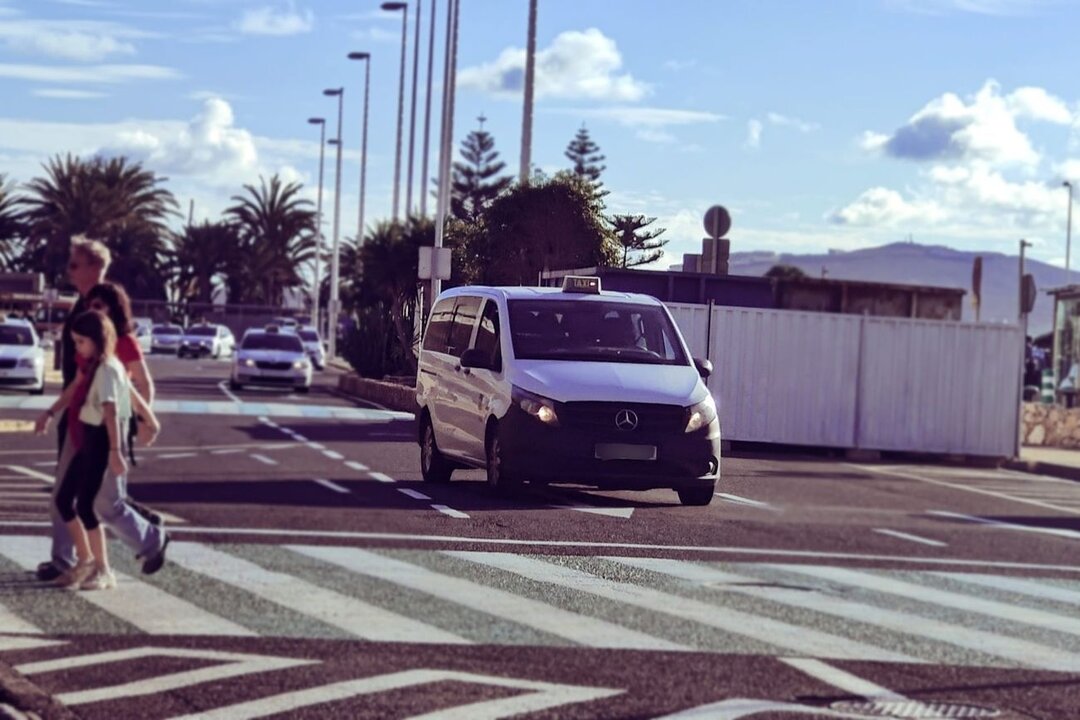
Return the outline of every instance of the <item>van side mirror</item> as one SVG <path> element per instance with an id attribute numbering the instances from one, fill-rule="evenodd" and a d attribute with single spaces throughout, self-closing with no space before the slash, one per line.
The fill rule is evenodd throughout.
<path id="1" fill-rule="evenodd" d="M 698 358 L 694 358 L 694 364 L 698 372 L 702 379 L 708 379 L 713 371 L 713 365 L 708 359 Z"/>
<path id="2" fill-rule="evenodd" d="M 481 350 L 477 348 L 470 348 L 462 353 L 460 359 L 460 363 L 463 368 L 489 369 L 489 360 L 486 354 Z"/>

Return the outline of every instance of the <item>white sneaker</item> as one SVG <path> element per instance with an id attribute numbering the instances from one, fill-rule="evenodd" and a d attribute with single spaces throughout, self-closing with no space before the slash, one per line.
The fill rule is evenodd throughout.
<path id="1" fill-rule="evenodd" d="M 92 574 L 83 581 L 80 585 L 80 589 L 86 591 L 115 589 L 117 583 L 116 578 L 112 571 L 108 569 L 95 568 Z"/>
<path id="2" fill-rule="evenodd" d="M 92 560 L 88 560 L 77 564 L 57 577 L 55 582 L 59 586 L 66 589 L 77 589 L 94 573 L 96 566 Z"/>

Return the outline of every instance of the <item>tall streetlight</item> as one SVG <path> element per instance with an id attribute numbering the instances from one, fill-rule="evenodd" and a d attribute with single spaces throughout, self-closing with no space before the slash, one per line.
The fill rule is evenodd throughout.
<path id="1" fill-rule="evenodd" d="M 537 0 L 529 0 L 529 11 L 527 37 L 527 48 L 524 87 L 522 142 L 519 181 L 523 184 L 528 183 L 530 171 L 534 89 L 537 12 Z"/>
<path id="2" fill-rule="evenodd" d="M 429 145 L 431 110 L 431 97 L 433 82 L 433 67 L 437 0 L 432 0 L 431 4 L 430 19 L 426 95 L 424 129 L 424 136 L 421 163 L 422 170 L 420 188 L 420 217 L 426 217 L 426 201 L 428 194 L 428 177 Z"/>
<path id="3" fill-rule="evenodd" d="M 316 235 L 315 239 L 316 243 L 314 269 L 314 279 L 312 295 L 312 325 L 318 330 L 320 326 L 319 308 L 321 295 L 321 275 L 322 231 L 323 221 L 322 210 L 323 188 L 325 144 L 325 118 L 314 117 L 308 119 L 308 123 L 320 126 L 320 144 L 319 177 L 316 218 L 317 222 Z"/>
<path id="4" fill-rule="evenodd" d="M 358 229 L 356 239 L 358 247 L 363 244 L 365 231 L 366 168 L 367 164 L 368 109 L 369 105 L 370 65 L 370 53 L 364 52 L 352 52 L 347 55 L 349 60 L 365 61 L 365 76 L 362 133 L 362 138 L 359 200 Z"/>
<path id="5" fill-rule="evenodd" d="M 331 358 L 336 358 L 339 305 L 339 249 L 340 227 L 341 178 L 342 162 L 342 130 L 344 87 L 324 90 L 325 96 L 338 98 L 338 117 L 337 136 L 330 142 L 336 145 L 335 199 L 334 204 L 333 239 L 331 266 L 331 275 L 330 298 L 328 314 L 329 324 L 328 332 L 329 340 L 329 354 Z"/>
<path id="6" fill-rule="evenodd" d="M 416 116 L 420 37 L 420 29 L 423 0 L 417 0 L 414 39 L 414 47 L 410 118 L 410 126 L 405 211 L 406 220 L 412 212 L 412 201 Z"/>
<path id="7" fill-rule="evenodd" d="M 407 28 L 408 6 L 407 2 L 383 2 L 381 8 L 385 11 L 402 11 L 402 37 L 399 88 L 397 133 L 396 145 L 394 182 L 392 194 L 392 219 L 396 222 L 399 216 L 400 182 L 404 104 L 404 90 L 406 63 Z"/>
<path id="8" fill-rule="evenodd" d="M 435 249 L 442 248 L 444 243 L 445 223 L 449 201 L 449 180 L 452 149 L 456 75 L 457 49 L 459 12 L 459 0 L 448 0 L 447 15 L 447 38 L 445 54 L 442 121 L 439 172 L 439 186 L 437 207 Z M 441 280 L 434 276 L 431 280 L 431 300 L 432 304 L 441 291 Z"/>
<path id="9" fill-rule="evenodd" d="M 1073 186 L 1071 182 L 1067 180 L 1062 183 L 1068 191 L 1067 228 L 1065 268 L 1066 279 L 1065 283 L 1067 287 L 1071 283 L 1070 268 L 1071 242 L 1071 221 L 1073 201 Z"/>

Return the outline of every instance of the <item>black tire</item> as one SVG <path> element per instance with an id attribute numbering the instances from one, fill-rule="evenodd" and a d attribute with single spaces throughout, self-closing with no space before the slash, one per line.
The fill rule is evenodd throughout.
<path id="1" fill-rule="evenodd" d="M 425 415 L 422 420 L 420 435 L 420 442 L 421 468 L 424 481 L 429 483 L 442 484 L 450 482 L 454 467 L 438 449 L 433 427 L 429 418 Z"/>
<path id="2" fill-rule="evenodd" d="M 295 388 L 295 392 L 302 394 L 306 394 L 309 393 L 310 387 L 308 386 L 299 386 Z"/>
<path id="3" fill-rule="evenodd" d="M 229 386 L 231 390 L 235 391 L 239 391 L 243 390 L 243 385 L 235 381 L 230 380 Z"/>
<path id="4" fill-rule="evenodd" d="M 681 503 L 686 506 L 706 506 L 710 504 L 714 495 L 714 487 L 705 487 L 703 488 L 698 488 L 678 489 L 677 493 Z"/>
<path id="5" fill-rule="evenodd" d="M 33 389 L 29 391 L 30 395 L 40 396 L 44 394 L 45 388 L 44 382 L 40 387 Z"/>
<path id="6" fill-rule="evenodd" d="M 492 423 L 488 428 L 485 444 L 487 485 L 492 492 L 502 495 L 513 495 L 520 489 L 521 485 L 520 479 L 511 474 L 507 474 L 505 470 L 504 453 L 499 435 L 497 424 Z"/>

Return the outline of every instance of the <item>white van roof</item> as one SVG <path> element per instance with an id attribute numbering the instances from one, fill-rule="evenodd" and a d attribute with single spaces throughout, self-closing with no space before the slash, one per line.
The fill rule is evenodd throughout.
<path id="1" fill-rule="evenodd" d="M 596 294 L 565 292 L 560 288 L 544 287 L 524 287 L 462 286 L 447 290 L 440 294 L 439 299 L 466 294 L 477 294 L 489 296 L 502 297 L 509 300 L 516 299 L 547 300 L 565 300 L 570 299 L 581 302 L 609 301 L 613 300 L 646 305 L 662 305 L 658 299 L 646 294 L 605 291 Z"/>

